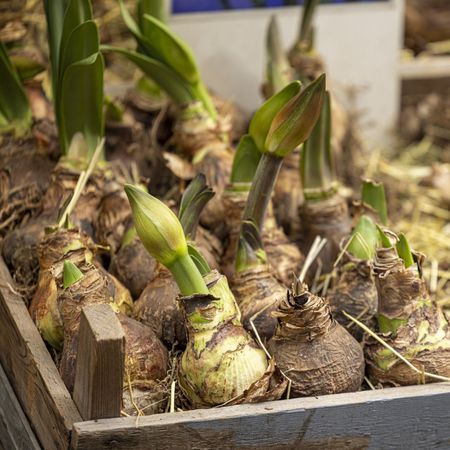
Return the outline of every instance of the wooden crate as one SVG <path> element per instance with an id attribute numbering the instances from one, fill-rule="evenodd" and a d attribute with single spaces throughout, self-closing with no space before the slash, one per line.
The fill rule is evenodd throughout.
<path id="1" fill-rule="evenodd" d="M 149 416 L 82 421 L 80 414 L 63 383 L 45 345 L 32 321 L 20 296 L 14 293 L 13 283 L 4 262 L 0 258 L 0 360 L 36 435 L 44 449 L 61 450 L 69 448 L 80 450 L 113 449 L 271 449 L 404 449 L 450 449 L 450 384 L 442 383 L 326 396 L 295 399 L 251 405 L 245 405 Z"/>

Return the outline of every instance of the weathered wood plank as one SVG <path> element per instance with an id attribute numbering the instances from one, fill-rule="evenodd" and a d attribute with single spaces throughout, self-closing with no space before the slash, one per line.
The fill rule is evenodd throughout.
<path id="1" fill-rule="evenodd" d="M 121 325 L 114 312 L 108 304 L 98 304 L 84 307 L 81 314 L 76 372 L 74 391 L 74 400 L 84 420 L 116 417 L 120 417 L 121 408 L 125 351 L 125 336 Z"/>
<path id="2" fill-rule="evenodd" d="M 0 361 L 28 418 L 42 446 L 47 450 L 61 450 L 68 447 L 71 427 L 73 423 L 82 420 L 80 416 L 37 329 L 34 324 L 21 297 L 13 292 L 9 286 L 14 285 L 4 261 L 0 257 Z"/>
<path id="3" fill-rule="evenodd" d="M 39 444 L 18 401 L 6 375 L 0 364 L 0 447 L 12 450 L 41 450 Z"/>
<path id="4" fill-rule="evenodd" d="M 266 449 L 270 448 L 285 449 L 394 449 L 413 448 L 417 450 L 450 449 L 450 384 L 439 383 L 422 386 L 407 387 L 325 396 L 317 398 L 303 398 L 251 405 L 246 405 L 151 416 L 137 418 L 124 418 L 94 421 L 74 424 L 71 448 L 78 450 L 130 449 L 141 450 L 150 448 L 158 450 L 173 449 L 209 449 L 219 447 L 223 449 Z"/>

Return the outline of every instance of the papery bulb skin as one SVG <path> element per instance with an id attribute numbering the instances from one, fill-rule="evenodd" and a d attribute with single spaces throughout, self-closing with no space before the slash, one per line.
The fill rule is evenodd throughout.
<path id="1" fill-rule="evenodd" d="M 279 309 L 275 314 L 278 319 L 279 323 L 276 333 L 269 343 L 269 349 L 282 371 L 287 374 L 292 381 L 291 388 L 291 395 L 295 397 L 333 394 L 337 393 L 359 391 L 364 375 L 364 359 L 362 349 L 356 340 L 340 325 L 333 319 L 326 301 L 322 298 L 304 290 L 295 295 L 291 292 L 281 303 Z"/>
<path id="2" fill-rule="evenodd" d="M 373 329 L 375 324 L 375 317 L 378 305 L 378 297 L 374 279 L 369 261 L 360 259 L 353 256 L 346 252 L 337 268 L 337 278 L 332 287 L 327 293 L 326 297 L 329 303 L 332 314 L 341 325 L 345 326 L 359 342 L 363 336 L 363 331 L 347 318 L 343 315 L 342 310 L 361 321 L 371 329 Z"/>
<path id="3" fill-rule="evenodd" d="M 385 341 L 420 370 L 450 378 L 450 326 L 443 312 L 430 298 L 426 284 L 418 269 L 422 262 L 422 255 L 416 255 L 418 263 L 407 268 L 397 254 L 395 248 L 378 248 L 374 264 L 374 273 L 379 302 L 378 311 L 379 334 Z M 422 375 L 414 371 L 382 345 L 371 338 L 366 344 L 365 353 L 369 377 L 374 383 L 388 386 L 411 385 L 426 382 L 438 381 Z"/>
<path id="4" fill-rule="evenodd" d="M 224 404 L 258 401 L 269 398 L 280 398 L 286 386 L 285 382 L 278 382 L 275 387 L 272 382 L 274 371 L 273 363 L 269 363 L 264 352 L 253 340 L 240 323 L 240 313 L 229 287 L 226 278 L 213 271 L 205 279 L 210 291 L 210 295 L 196 295 L 188 297 L 180 297 L 179 301 L 185 317 L 188 335 L 187 347 L 182 356 L 178 376 L 180 385 L 185 395 L 194 407 L 198 408 Z"/>

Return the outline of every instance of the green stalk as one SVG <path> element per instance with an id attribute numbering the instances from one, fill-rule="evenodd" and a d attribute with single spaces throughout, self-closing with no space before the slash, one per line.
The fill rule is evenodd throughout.
<path id="1" fill-rule="evenodd" d="M 316 8 L 320 1 L 321 0 L 305 0 L 302 12 L 302 17 L 301 19 L 299 32 L 297 41 L 294 46 L 298 51 L 305 52 L 310 51 L 313 47 L 313 26 L 312 24 L 314 15 Z"/>
<path id="2" fill-rule="evenodd" d="M 189 255 L 188 253 L 180 256 L 170 264 L 166 265 L 174 277 L 181 294 L 185 296 L 196 294 L 208 294 L 209 292 L 201 274 L 196 265 Z"/>
<path id="3" fill-rule="evenodd" d="M 315 126 L 310 136 L 304 144 L 301 159 L 300 171 L 304 195 L 306 200 L 315 200 L 328 198 L 336 192 L 337 179 L 331 145 L 331 114 L 330 95 L 326 91 L 326 96 L 324 100 L 320 117 Z"/>
<path id="4" fill-rule="evenodd" d="M 376 211 L 379 217 L 381 224 L 386 226 L 388 221 L 387 207 L 386 202 L 385 192 L 383 183 L 378 183 L 372 180 L 367 179 L 363 180 L 362 187 L 362 192 L 361 196 L 363 204 L 367 204 Z"/>
<path id="5" fill-rule="evenodd" d="M 292 75 L 290 65 L 282 45 L 278 24 L 275 15 L 272 15 L 268 28 L 266 41 L 267 67 L 266 72 L 267 94 L 270 96 L 278 92 L 286 86 L 292 81 Z"/>
<path id="6" fill-rule="evenodd" d="M 274 186 L 283 161 L 283 157 L 278 157 L 268 153 L 264 153 L 261 158 L 256 171 L 243 215 L 244 220 L 252 220 L 258 229 L 262 230 L 264 219 L 268 204 L 271 198 Z"/>

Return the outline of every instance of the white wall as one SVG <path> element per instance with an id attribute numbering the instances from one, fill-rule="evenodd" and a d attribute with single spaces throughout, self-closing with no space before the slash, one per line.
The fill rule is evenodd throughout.
<path id="1" fill-rule="evenodd" d="M 316 39 L 318 51 L 324 56 L 333 88 L 342 94 L 347 87 L 361 88 L 358 98 L 358 108 L 363 110 L 366 136 L 379 144 L 395 125 L 399 102 L 398 62 L 403 32 L 403 0 L 391 0 L 387 2 L 323 5 L 319 6 L 316 24 Z M 216 13 L 174 15 L 170 20 L 172 28 L 190 44 L 198 59 L 201 71 L 207 84 L 224 96 L 234 100 L 249 110 L 256 108 L 261 101 L 259 86 L 263 76 L 265 32 L 270 14 L 277 13 L 286 48 L 291 45 L 297 32 L 300 8 L 288 7 L 277 9 L 244 10 Z"/>

